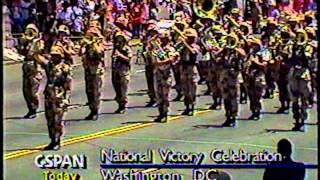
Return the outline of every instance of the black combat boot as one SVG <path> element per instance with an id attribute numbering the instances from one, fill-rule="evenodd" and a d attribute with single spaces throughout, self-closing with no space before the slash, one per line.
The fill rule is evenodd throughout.
<path id="1" fill-rule="evenodd" d="M 240 104 L 246 104 L 247 102 L 247 93 L 243 84 L 243 82 L 240 86 L 240 99 L 239 100 Z"/>
<path id="2" fill-rule="evenodd" d="M 304 124 L 299 123 L 295 123 L 295 125 L 292 129 L 292 131 L 299 131 L 304 132 L 305 131 Z"/>
<path id="3" fill-rule="evenodd" d="M 233 116 L 227 116 L 227 117 L 226 121 L 221 125 L 224 127 L 235 127 L 236 125 L 236 118 Z"/>
<path id="4" fill-rule="evenodd" d="M 226 121 L 221 125 L 224 127 L 229 127 L 230 126 L 231 118 L 230 116 L 227 116 Z"/>
<path id="5" fill-rule="evenodd" d="M 276 113 L 280 114 L 284 114 L 286 111 L 286 107 L 285 102 L 281 102 L 281 106 L 277 111 Z"/>
<path id="6" fill-rule="evenodd" d="M 145 107 L 153 107 L 156 103 L 156 101 L 152 99 L 153 100 L 151 100 L 147 103 Z"/>
<path id="7" fill-rule="evenodd" d="M 314 96 L 312 92 L 311 92 L 308 98 L 308 108 L 312 108 L 311 109 L 313 108 L 314 100 Z"/>
<path id="8" fill-rule="evenodd" d="M 163 123 L 167 122 L 167 117 L 168 119 L 167 113 L 165 113 L 161 112 L 157 118 L 156 117 L 155 122 Z"/>
<path id="9" fill-rule="evenodd" d="M 263 97 L 265 99 L 270 99 L 271 97 L 271 95 L 269 89 L 266 89 L 265 93 Z"/>
<path id="10" fill-rule="evenodd" d="M 98 111 L 96 110 L 91 110 L 90 114 L 84 119 L 86 120 L 98 120 Z"/>
<path id="11" fill-rule="evenodd" d="M 255 110 L 254 112 L 253 110 L 251 116 L 248 117 L 248 120 L 254 120 L 256 116 Z"/>
<path id="12" fill-rule="evenodd" d="M 190 110 L 191 111 L 189 107 L 190 106 L 186 106 L 186 108 L 181 115 L 189 115 Z"/>
<path id="13" fill-rule="evenodd" d="M 60 149 L 60 138 L 52 138 L 50 143 L 45 148 L 44 146 L 44 150 L 55 150 L 56 151 Z"/>
<path id="14" fill-rule="evenodd" d="M 206 95 L 210 95 L 211 94 L 211 90 L 209 85 L 207 81 L 206 83 L 207 85 L 207 89 L 205 93 L 203 94 Z"/>
<path id="15" fill-rule="evenodd" d="M 126 110 L 125 104 L 121 103 L 119 103 L 118 108 L 114 113 L 117 114 L 123 114 L 127 111 Z"/>
<path id="16" fill-rule="evenodd" d="M 26 119 L 32 119 L 36 118 L 37 114 L 36 115 L 36 110 L 34 109 L 33 109 L 29 110 L 29 112 L 23 117 Z"/>
<path id="17" fill-rule="evenodd" d="M 230 128 L 231 127 L 235 127 L 237 123 L 236 121 L 236 117 L 235 116 L 231 116 Z"/>
<path id="18" fill-rule="evenodd" d="M 192 105 L 190 111 L 188 112 L 188 116 L 193 116 L 194 114 L 194 105 Z"/>
<path id="19" fill-rule="evenodd" d="M 183 97 L 181 93 L 178 93 L 176 97 L 176 98 L 173 99 L 173 101 L 181 101 L 182 97 Z"/>
<path id="20" fill-rule="evenodd" d="M 260 120 L 260 114 L 261 114 L 259 109 L 258 111 L 257 109 L 255 116 L 255 120 Z"/>
<path id="21" fill-rule="evenodd" d="M 221 99 L 219 98 L 214 98 L 214 100 L 213 104 L 208 108 L 213 110 L 217 110 L 221 109 Z"/>

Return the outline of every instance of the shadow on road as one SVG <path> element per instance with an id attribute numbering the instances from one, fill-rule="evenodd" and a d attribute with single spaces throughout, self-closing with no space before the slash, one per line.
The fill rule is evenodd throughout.
<path id="1" fill-rule="evenodd" d="M 317 123 L 305 123 L 305 125 L 313 126 L 317 126 L 319 124 Z"/>
<path id="2" fill-rule="evenodd" d="M 154 123 L 154 121 L 132 121 L 128 122 L 120 123 L 122 124 L 139 124 L 140 123 L 145 124 Z"/>
<path id="3" fill-rule="evenodd" d="M 196 125 L 192 127 L 202 129 L 216 128 L 223 128 L 223 126 L 219 125 Z"/>
<path id="4" fill-rule="evenodd" d="M 106 99 L 101 99 L 102 102 L 106 102 L 115 101 L 114 99 L 108 98 L 104 98 Z"/>
<path id="5" fill-rule="evenodd" d="M 85 120 L 84 118 L 81 118 L 77 119 L 65 119 L 61 121 L 66 122 L 74 122 L 87 121 L 96 121 L 94 120 Z"/>
<path id="6" fill-rule="evenodd" d="M 20 120 L 25 119 L 22 115 L 21 117 L 15 116 L 17 117 L 6 117 L 5 120 Z"/>
<path id="7" fill-rule="evenodd" d="M 137 92 L 135 93 L 129 93 L 128 96 L 143 96 L 148 94 L 144 92 Z"/>
<path id="8" fill-rule="evenodd" d="M 261 112 L 261 114 L 279 114 L 276 112 Z"/>
<path id="9" fill-rule="evenodd" d="M 276 133 L 277 132 L 294 132 L 290 129 L 265 129 L 266 132 Z"/>
<path id="10" fill-rule="evenodd" d="M 152 107 L 145 107 L 145 105 L 141 105 L 143 106 L 131 106 L 127 107 L 127 109 L 131 109 L 140 108 L 154 108 Z"/>

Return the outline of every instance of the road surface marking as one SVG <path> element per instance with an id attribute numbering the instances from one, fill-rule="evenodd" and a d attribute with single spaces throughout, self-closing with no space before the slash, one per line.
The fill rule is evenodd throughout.
<path id="1" fill-rule="evenodd" d="M 120 127 L 108 130 L 105 130 L 94 133 L 92 133 L 85 135 L 75 137 L 64 140 L 62 140 L 61 145 L 61 147 L 68 145 L 74 144 L 90 140 L 113 135 L 123 133 L 134 130 L 142 128 L 151 126 L 159 123 L 157 123 L 150 121 L 152 123 L 138 123 L 130 125 Z M 5 154 L 4 159 L 7 160 L 16 158 L 36 153 L 41 151 L 47 144 L 43 145 L 37 146 L 36 147 L 30 148 L 23 150 L 19 150 Z M 184 117 L 189 117 L 187 116 L 180 115 L 176 116 L 172 116 L 168 118 L 168 122 L 183 118 Z M 211 110 L 201 110 L 195 112 L 195 115 L 199 115 L 205 113 L 213 111 Z"/>

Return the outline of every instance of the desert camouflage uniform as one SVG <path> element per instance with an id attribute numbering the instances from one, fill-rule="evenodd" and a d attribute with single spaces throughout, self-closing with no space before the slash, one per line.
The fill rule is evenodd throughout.
<path id="1" fill-rule="evenodd" d="M 169 99 L 172 82 L 172 77 L 171 64 L 165 64 L 161 65 L 156 65 L 155 68 L 154 75 L 155 75 L 154 79 L 156 96 L 158 101 L 158 107 L 160 115 L 167 116 L 169 109 Z M 166 57 L 169 57 L 169 53 L 174 53 L 175 51 L 176 50 L 172 47 L 173 46 L 169 44 L 162 49 L 166 52 Z"/>
<path id="2" fill-rule="evenodd" d="M 97 52 L 97 51 L 93 49 L 92 45 L 87 45 L 86 50 L 86 55 L 83 60 L 83 64 L 85 73 L 85 80 L 86 92 L 88 100 L 89 109 L 92 110 L 90 114 L 95 115 L 97 115 L 100 107 L 100 101 L 101 91 L 103 84 L 104 69 L 105 67 L 103 59 L 104 55 L 104 52 Z"/>
<path id="3" fill-rule="evenodd" d="M 308 105 L 308 99 L 311 89 L 311 77 L 310 72 L 308 67 L 309 65 L 308 58 L 312 57 L 312 48 L 308 45 L 301 45 L 297 46 L 294 46 L 293 50 L 292 61 L 292 66 L 289 73 L 289 87 L 292 103 L 293 101 L 292 108 L 293 116 L 296 121 L 295 126 L 292 130 L 299 130 L 304 127 L 304 122 L 308 117 L 307 111 Z"/>
<path id="4" fill-rule="evenodd" d="M 248 87 L 248 94 L 250 101 L 250 109 L 252 112 L 252 116 L 248 118 L 250 119 L 254 119 L 258 120 L 260 117 L 260 112 L 262 107 L 261 102 L 262 94 L 264 89 L 266 85 L 265 76 L 265 66 L 267 58 L 268 58 L 265 53 L 264 55 L 264 50 L 262 50 L 255 54 L 250 54 L 248 62 L 252 62 L 249 68 L 248 77 L 249 86 Z M 265 64 L 261 65 L 257 65 L 257 64 L 251 61 L 255 59 L 261 63 L 265 63 Z"/>
<path id="5" fill-rule="evenodd" d="M 317 82 L 317 71 L 318 64 L 316 46 L 317 41 L 313 40 L 311 41 L 309 41 L 309 48 L 313 49 L 312 50 L 312 54 L 308 56 L 307 56 L 309 64 L 309 68 L 311 75 L 311 90 L 309 98 L 309 104 L 312 106 L 314 102 L 314 97 L 316 93 L 317 87 L 318 89 Z"/>
<path id="6" fill-rule="evenodd" d="M 45 65 L 45 68 L 47 76 L 47 84 L 44 92 L 45 98 L 45 113 L 49 134 L 50 139 L 58 139 L 60 142 L 60 138 L 64 131 L 64 127 L 62 122 L 64 114 L 66 111 L 69 103 L 69 99 L 71 88 L 72 72 L 72 68 L 67 64 L 62 61 L 61 63 L 55 64 L 51 62 Z"/>
<path id="7" fill-rule="evenodd" d="M 186 110 L 184 114 L 192 112 L 188 115 L 193 115 L 194 107 L 196 103 L 196 99 L 197 83 L 198 79 L 197 74 L 197 69 L 196 65 L 199 60 L 201 56 L 200 47 L 196 44 L 195 43 L 190 46 L 197 50 L 197 52 L 193 54 L 192 52 L 185 47 L 181 51 L 181 55 L 180 53 L 181 59 L 181 64 L 180 69 L 181 77 L 181 86 L 184 97 L 184 103 L 186 107 Z"/>
<path id="8" fill-rule="evenodd" d="M 277 82 L 277 83 L 279 90 L 279 100 L 281 104 L 281 106 L 279 110 L 276 112 L 281 113 L 282 113 L 286 112 L 289 108 L 290 104 L 290 96 L 288 86 L 289 83 L 288 76 L 291 66 L 290 60 L 292 55 L 292 51 L 293 43 L 294 42 L 290 41 L 288 43 L 282 44 L 278 46 L 278 52 L 277 52 L 281 59 L 279 73 L 279 78 Z"/>
<path id="9" fill-rule="evenodd" d="M 155 68 L 152 62 L 154 61 L 153 59 L 154 57 L 150 55 L 150 51 L 151 53 L 153 51 L 152 46 L 148 41 L 147 44 L 148 42 L 146 52 L 147 54 L 145 58 L 145 74 L 147 82 L 148 91 L 148 95 L 150 100 L 149 104 L 146 106 L 152 106 L 156 101 L 156 97 L 154 83 L 154 68 Z"/>
<path id="10" fill-rule="evenodd" d="M 122 59 L 118 57 L 112 59 L 112 82 L 114 89 L 116 93 L 116 100 L 121 108 L 121 109 L 125 109 L 126 104 L 128 103 L 128 99 L 127 97 L 128 93 L 128 89 L 130 78 L 130 61 L 122 60 Z M 126 45 L 121 49 L 117 49 L 119 52 L 126 56 L 130 59 L 132 58 L 132 52 L 130 47 Z"/>
<path id="11" fill-rule="evenodd" d="M 181 74 L 180 70 L 181 65 L 181 61 L 179 61 L 181 60 L 177 61 L 172 64 L 172 68 L 175 82 L 174 88 L 175 88 L 177 93 L 177 97 L 173 100 L 176 101 L 180 101 L 181 97 L 182 99 L 183 94 L 182 89 Z M 177 43 L 177 40 L 179 36 L 177 33 L 173 33 L 173 37 L 172 39 L 174 43 Z"/>
<path id="12" fill-rule="evenodd" d="M 276 48 L 273 48 L 278 46 L 277 41 L 279 41 L 276 34 L 272 34 L 269 41 L 269 45 L 266 50 L 266 53 L 269 54 L 270 58 L 268 58 L 266 70 L 266 92 L 264 96 L 264 98 L 273 98 L 274 94 L 274 91 L 276 87 L 276 83 L 279 79 L 279 73 L 281 61 L 277 60 L 276 57 L 277 53 Z"/>
<path id="13" fill-rule="evenodd" d="M 210 29 L 209 28 L 207 29 L 200 30 L 203 31 L 202 35 L 199 36 L 200 41 L 204 41 L 199 43 L 201 48 L 202 54 L 201 58 L 198 63 L 198 70 L 200 78 L 199 83 L 206 82 L 208 89 L 206 93 L 204 93 L 208 95 L 210 92 L 210 88 L 209 84 L 207 80 L 208 78 L 209 68 L 209 64 L 211 57 L 210 53 L 206 48 L 206 41 L 210 38 L 212 37 L 210 33 Z"/>
<path id="14" fill-rule="evenodd" d="M 221 76 L 219 81 L 221 85 L 222 97 L 224 101 L 225 113 L 225 115 L 227 119 L 225 123 L 223 123 L 229 127 L 230 123 L 234 125 L 236 120 L 236 118 L 238 111 L 238 105 L 237 100 L 239 88 L 238 75 L 239 77 L 241 62 L 241 58 L 238 52 L 237 53 L 235 49 L 224 49 L 222 53 L 223 61 L 222 59 L 223 64 L 223 68 Z"/>
<path id="15" fill-rule="evenodd" d="M 211 59 L 209 62 L 208 82 L 209 82 L 211 92 L 212 92 L 213 103 L 210 109 L 219 109 L 221 106 L 222 95 L 221 88 L 222 85 L 220 81 L 221 76 L 223 68 L 222 58 L 218 55 L 215 55 L 212 51 L 211 55 Z"/>
<path id="16" fill-rule="evenodd" d="M 36 55 L 41 54 L 42 54 L 44 49 L 43 45 L 44 43 L 42 40 L 36 39 L 31 42 L 27 42 L 25 46 L 21 50 L 21 54 L 26 56 L 26 58 L 23 63 L 22 67 L 23 75 L 23 93 L 29 112 L 25 117 L 27 117 L 29 113 L 32 113 L 29 115 L 35 115 L 36 111 L 39 107 L 39 89 L 41 81 L 43 78 L 40 65 L 36 62 L 35 57 Z"/>

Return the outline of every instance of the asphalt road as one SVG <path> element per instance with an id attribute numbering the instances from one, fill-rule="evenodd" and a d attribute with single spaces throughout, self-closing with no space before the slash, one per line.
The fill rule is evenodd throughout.
<path id="1" fill-rule="evenodd" d="M 255 152 L 265 150 L 276 151 L 276 143 L 283 138 L 289 138 L 294 144 L 293 158 L 298 161 L 314 164 L 318 163 L 317 136 L 317 116 L 316 107 L 309 110 L 309 118 L 306 132 L 292 132 L 293 121 L 292 114 L 286 115 L 279 115 L 274 113 L 279 106 L 278 98 L 263 100 L 263 115 L 260 121 L 246 120 L 250 113 L 248 104 L 240 105 L 238 126 L 234 128 L 223 128 L 219 125 L 224 122 L 224 111 L 212 111 L 206 109 L 212 101 L 211 97 L 202 95 L 207 88 L 203 85 L 199 85 L 197 103 L 197 114 L 192 117 L 179 116 L 184 109 L 183 102 L 171 102 L 171 117 L 169 123 L 152 123 L 153 119 L 158 115 L 157 108 L 144 108 L 148 98 L 146 91 L 147 87 L 142 65 L 133 65 L 130 86 L 128 112 L 122 116 L 113 114 L 118 105 L 113 100 L 115 95 L 111 82 L 110 69 L 106 72 L 103 90 L 99 121 L 87 121 L 82 119 L 89 113 L 88 107 L 84 105 L 86 101 L 83 77 L 83 70 L 81 66 L 74 69 L 74 83 L 72 95 L 72 107 L 65 116 L 65 121 L 66 132 L 61 150 L 56 152 L 41 152 L 38 148 L 49 142 L 45 117 L 43 111 L 43 97 L 41 93 L 41 106 L 37 119 L 22 119 L 27 110 L 22 93 L 21 64 L 4 66 L 4 128 L 5 174 L 5 178 L 9 180 L 23 179 L 27 180 L 44 179 L 43 170 L 38 168 L 34 165 L 34 158 L 40 154 L 85 154 L 88 158 L 88 169 L 82 170 L 65 170 L 69 172 L 78 172 L 83 179 L 102 179 L 99 168 L 99 156 L 101 148 L 113 148 L 117 150 L 123 150 L 141 152 L 151 149 L 158 153 L 158 148 L 168 148 L 182 152 L 203 152 L 208 155 L 212 149 L 219 148 L 227 150 L 242 148 L 250 152 Z M 227 169 L 234 180 L 262 179 L 263 169 Z M 192 179 L 191 170 L 161 170 L 161 172 L 171 171 L 181 173 L 185 179 Z M 312 180 L 317 179 L 317 171 L 308 169 L 306 179 Z M 155 162 L 160 163 L 160 156 L 156 152 Z M 170 97 L 176 97 L 174 89 Z M 204 163 L 213 163 L 209 159 Z M 43 91 L 45 79 L 41 87 Z M 56 173 L 64 170 L 55 170 Z"/>

